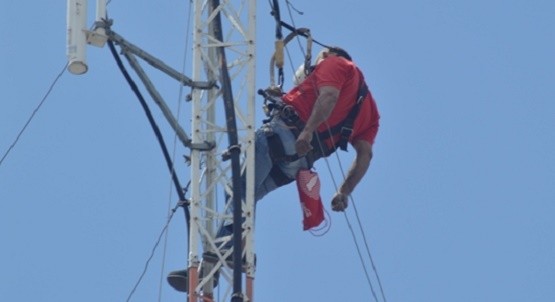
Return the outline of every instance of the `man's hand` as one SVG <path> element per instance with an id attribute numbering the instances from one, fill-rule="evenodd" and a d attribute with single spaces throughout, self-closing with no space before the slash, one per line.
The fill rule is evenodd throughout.
<path id="1" fill-rule="evenodd" d="M 337 192 L 334 196 L 331 203 L 332 209 L 334 211 L 343 212 L 348 206 L 348 195 L 346 194 Z"/>
<path id="2" fill-rule="evenodd" d="M 299 156 L 303 156 L 307 154 L 309 151 L 313 149 L 311 143 L 313 135 L 312 132 L 304 131 L 302 131 L 299 135 L 298 137 L 295 145 L 296 151 Z"/>
<path id="3" fill-rule="evenodd" d="M 334 107 L 337 102 L 340 90 L 332 86 L 323 86 L 318 89 L 318 95 L 310 116 L 306 122 L 304 129 L 299 135 L 296 142 L 296 151 L 299 156 L 305 156 L 312 148 L 311 143 L 314 131 L 324 122 L 325 122 L 330 115 Z"/>

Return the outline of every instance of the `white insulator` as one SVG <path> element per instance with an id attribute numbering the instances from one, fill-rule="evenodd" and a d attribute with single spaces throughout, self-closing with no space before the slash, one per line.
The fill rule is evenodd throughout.
<path id="1" fill-rule="evenodd" d="M 87 4 L 87 0 L 68 0 L 67 5 L 67 44 L 68 70 L 74 74 L 83 74 L 87 72 L 88 68 L 86 61 L 86 40 Z"/>

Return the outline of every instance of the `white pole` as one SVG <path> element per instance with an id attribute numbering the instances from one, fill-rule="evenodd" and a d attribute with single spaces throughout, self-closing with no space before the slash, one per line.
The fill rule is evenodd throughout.
<path id="1" fill-rule="evenodd" d="M 72 73 L 77 75 L 86 73 L 88 69 L 86 62 L 86 30 L 87 8 L 87 0 L 68 0 L 67 17 L 67 44 L 68 70 Z"/>
<path id="2" fill-rule="evenodd" d="M 101 21 L 107 17 L 106 14 L 106 0 L 97 0 L 96 5 L 96 21 Z"/>
<path id="3" fill-rule="evenodd" d="M 99 47 L 103 47 L 107 41 L 108 37 L 106 35 L 106 31 L 103 24 L 105 24 L 105 19 L 107 18 L 106 9 L 106 0 L 96 0 L 96 14 L 95 27 L 93 32 L 87 32 L 87 43 Z"/>

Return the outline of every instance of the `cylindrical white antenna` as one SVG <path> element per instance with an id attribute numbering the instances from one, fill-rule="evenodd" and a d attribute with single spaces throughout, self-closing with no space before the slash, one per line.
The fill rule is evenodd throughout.
<path id="1" fill-rule="evenodd" d="M 106 31 L 103 25 L 105 22 L 107 17 L 106 12 L 106 0 L 96 0 L 96 17 L 94 31 L 88 33 L 87 39 L 87 43 L 99 47 L 103 47 L 107 41 Z"/>
<path id="2" fill-rule="evenodd" d="M 96 5 L 96 21 L 101 21 L 107 17 L 106 14 L 106 0 L 97 0 Z"/>
<path id="3" fill-rule="evenodd" d="M 87 10 L 87 0 L 68 0 L 67 5 L 67 55 L 69 63 L 68 66 L 68 70 L 72 73 L 77 75 L 86 73 L 88 69 L 86 62 L 86 32 Z"/>

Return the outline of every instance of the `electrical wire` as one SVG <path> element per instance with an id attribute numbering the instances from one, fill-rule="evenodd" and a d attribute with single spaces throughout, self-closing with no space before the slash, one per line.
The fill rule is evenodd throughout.
<path id="1" fill-rule="evenodd" d="M 38 105 L 33 111 L 21 130 L 19 132 L 16 138 L 4 154 L 0 160 L 0 167 L 4 161 L 7 157 L 8 155 L 18 142 L 20 138 L 38 111 L 44 103 L 50 94 L 56 84 L 66 70 L 69 63 L 69 62 L 64 65 L 64 66 L 60 72 L 56 77 L 49 87 L 49 88 Z"/>
<path id="2" fill-rule="evenodd" d="M 163 249 L 162 263 L 160 271 L 159 289 L 158 302 L 162 302 L 162 290 L 164 282 L 165 268 L 167 251 L 167 247 L 169 234 L 169 229 L 165 235 Z M 181 113 L 181 103 L 183 96 L 184 84 L 179 82 L 179 90 L 177 102 L 177 110 L 176 117 L 178 121 Z M 187 35 L 183 55 L 182 74 L 185 74 L 187 63 L 188 52 L 190 39 L 189 38 L 190 35 Z M 192 2 L 188 1 L 189 5 L 187 22 L 186 33 L 190 32 L 191 19 L 192 11 L 191 6 Z M 175 132 L 173 141 L 172 162 L 175 162 L 176 151 L 178 136 Z M 171 179 L 169 179 L 170 185 L 168 201 L 168 213 L 171 207 L 172 192 L 171 187 Z M 187 247 L 189 243 L 189 232 L 187 232 Z M 186 254 L 188 254 L 188 249 L 187 249 Z M 172 167 L 172 171 L 173 169 L 176 167 Z M 174 174 L 174 171 L 170 172 Z"/>
<path id="3" fill-rule="evenodd" d="M 154 256 L 155 252 L 157 249 L 161 241 L 162 237 L 167 231 L 169 225 L 174 214 L 177 210 L 179 207 L 183 206 L 180 201 L 172 210 L 169 217 L 168 218 L 153 247 L 151 251 L 151 253 L 149 257 L 145 263 L 144 268 L 141 274 L 135 284 L 133 288 L 130 292 L 126 300 L 127 302 L 130 301 L 133 295 L 140 284 L 146 273 L 148 269 L 150 262 Z"/>

